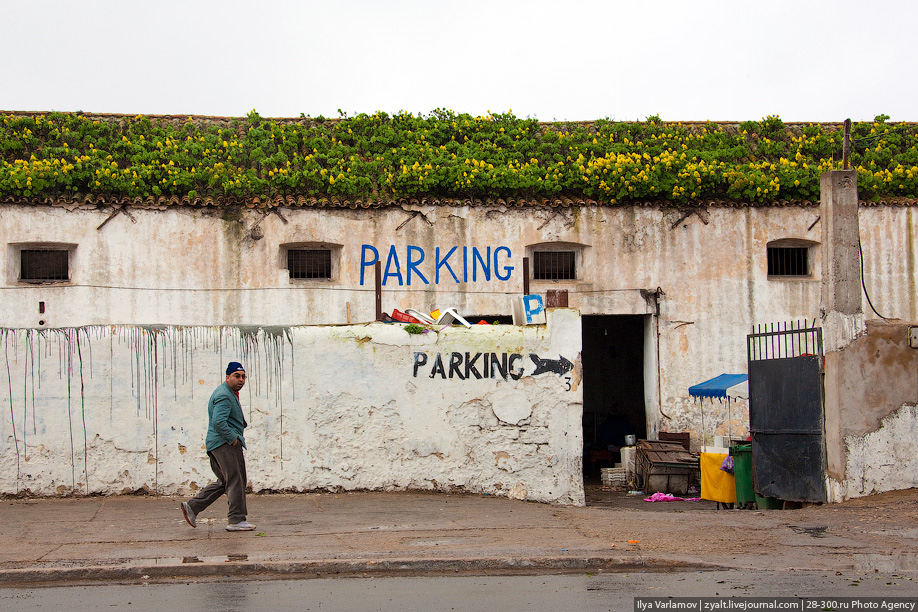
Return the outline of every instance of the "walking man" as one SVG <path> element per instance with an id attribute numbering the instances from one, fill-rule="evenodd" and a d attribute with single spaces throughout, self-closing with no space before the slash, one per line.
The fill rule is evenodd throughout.
<path id="1" fill-rule="evenodd" d="M 218 479 L 200 490 L 194 498 L 180 505 L 186 520 L 192 527 L 196 527 L 196 516 L 225 493 L 229 504 L 227 531 L 252 531 L 256 526 L 247 521 L 245 490 L 247 481 L 244 454 L 245 443 L 243 433 L 246 423 L 239 399 L 239 392 L 246 383 L 246 373 L 240 362 L 229 362 L 225 381 L 211 395 L 208 405 L 209 424 L 206 439 L 206 447 L 212 470 Z"/>

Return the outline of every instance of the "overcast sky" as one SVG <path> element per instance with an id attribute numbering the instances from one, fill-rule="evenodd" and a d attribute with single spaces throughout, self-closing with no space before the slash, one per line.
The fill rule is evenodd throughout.
<path id="1" fill-rule="evenodd" d="M 421 0 L 180 0 L 2 0 L 0 15 L 0 111 L 64 111 L 241 116 L 255 108 L 262 116 L 287 117 L 389 112 L 427 113 L 440 107 L 481 116 L 492 110 L 545 120 L 636 120 L 659 114 L 665 120 L 748 120 L 776 114 L 786 121 L 868 120 L 881 113 L 902 121 L 918 121 L 918 3 L 914 0 L 777 0 L 748 2 L 744 0 L 469 1 Z"/>

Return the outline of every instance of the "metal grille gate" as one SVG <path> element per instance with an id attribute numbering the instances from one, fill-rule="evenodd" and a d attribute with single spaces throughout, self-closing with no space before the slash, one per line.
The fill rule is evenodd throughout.
<path id="1" fill-rule="evenodd" d="M 753 482 L 756 493 L 763 497 L 772 497 L 787 501 L 810 502 L 827 502 L 825 482 L 826 476 L 826 462 L 824 428 L 822 330 L 816 327 L 814 319 L 811 327 L 803 323 L 761 326 L 747 337 L 750 427 L 752 438 Z"/>

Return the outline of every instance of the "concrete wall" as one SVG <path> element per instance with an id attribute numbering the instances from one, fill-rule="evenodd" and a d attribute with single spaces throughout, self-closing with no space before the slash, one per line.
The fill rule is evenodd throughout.
<path id="1" fill-rule="evenodd" d="M 580 252 L 577 281 L 531 281 L 531 293 L 567 289 L 570 306 L 584 314 L 641 315 L 653 318 L 644 341 L 657 359 L 646 381 L 648 430 L 694 431 L 693 440 L 700 441 L 700 408 L 687 394 L 688 387 L 721 373 L 745 371 L 745 337 L 755 322 L 815 318 L 819 312 L 819 249 L 812 249 L 811 278 L 768 281 L 765 245 L 776 238 L 820 239 L 817 208 L 714 208 L 692 212 L 657 207 L 544 209 L 409 206 L 381 210 L 285 209 L 276 214 L 249 210 L 190 209 L 138 210 L 116 216 L 99 229 L 112 210 L 0 206 L 0 227 L 8 245 L 41 242 L 75 243 L 72 283 L 58 287 L 17 284 L 14 247 L 0 248 L 1 268 L 8 270 L 0 328 L 61 328 L 91 325 L 228 325 L 281 326 L 341 324 L 374 320 L 375 308 L 371 269 L 360 266 L 363 244 L 377 248 L 385 271 L 391 246 L 400 260 L 403 285 L 392 275 L 383 288 L 383 310 L 455 307 L 464 315 L 510 315 L 510 300 L 523 292 L 522 261 L 536 245 L 571 245 Z M 282 256 L 282 244 L 320 243 L 332 245 L 340 255 L 332 281 L 290 281 Z M 462 252 L 505 246 L 512 254 L 499 257 L 502 281 L 494 268 L 489 279 L 464 277 Z M 407 284 L 408 246 L 422 250 L 426 259 L 418 267 L 428 281 L 426 285 L 416 276 Z M 443 268 L 436 284 L 435 251 L 445 252 L 457 246 L 452 262 L 459 284 Z"/>
<path id="2" fill-rule="evenodd" d="M 213 478 L 203 445 L 207 424 L 206 406 L 210 393 L 222 380 L 226 362 L 238 359 L 246 365 L 250 380 L 240 395 L 249 426 L 246 433 L 248 476 L 254 490 L 397 489 L 463 490 L 544 502 L 583 505 L 582 469 L 580 319 L 576 310 L 549 310 L 548 325 L 451 327 L 410 336 L 400 325 L 372 324 L 331 327 L 291 327 L 283 328 L 98 326 L 49 330 L 0 330 L 0 375 L 5 392 L 0 395 L 0 493 L 50 495 L 117 493 L 147 490 L 165 494 L 190 494 Z M 574 365 L 570 371 L 538 373 L 532 355 L 558 360 L 561 355 Z"/>
<path id="3" fill-rule="evenodd" d="M 886 491 L 916 486 L 915 471 L 918 467 L 918 375 L 918 349 L 909 346 L 909 328 L 918 324 L 896 321 L 871 320 L 866 323 L 866 332 L 843 349 L 826 354 L 826 371 L 837 373 L 833 378 L 836 384 L 826 384 L 826 439 L 830 500 L 835 501 Z"/>
<path id="4" fill-rule="evenodd" d="M 117 325 L 216 326 L 268 326 L 335 325 L 370 321 L 376 316 L 371 270 L 360 265 L 364 244 L 376 247 L 386 270 L 391 246 L 399 262 L 403 284 L 390 275 L 381 295 L 384 311 L 454 307 L 466 316 L 510 315 L 510 300 L 522 293 L 522 260 L 537 245 L 566 245 L 580 252 L 577 281 L 531 281 L 531 293 L 567 289 L 569 306 L 585 314 L 646 316 L 644 378 L 647 431 L 690 431 L 695 449 L 704 435 L 748 433 L 745 404 L 730 405 L 740 416 L 731 429 L 725 404 L 703 405 L 688 396 L 688 387 L 722 373 L 746 371 L 746 335 L 758 324 L 821 319 L 822 250 L 812 247 L 809 278 L 768 278 L 766 254 L 768 242 L 783 239 L 822 241 L 821 213 L 817 206 L 674 208 L 647 207 L 517 208 L 404 205 L 399 208 L 369 209 L 290 208 L 268 213 L 251 209 L 134 209 L 109 219 L 113 209 L 0 206 L 0 230 L 8 247 L 0 249 L 0 270 L 6 270 L 0 326 L 12 329 L 46 329 Z M 918 319 L 916 244 L 918 221 L 911 207 L 861 206 L 860 235 L 864 251 L 865 282 L 874 306 L 886 317 Z M 59 286 L 27 286 L 16 282 L 15 244 L 54 242 L 75 244 L 72 283 Z M 283 244 L 330 244 L 339 255 L 332 281 L 291 281 L 282 258 Z M 509 250 L 488 273 L 463 279 L 462 251 L 502 247 Z M 435 282 L 437 248 L 443 254 L 456 247 L 451 263 L 461 282 L 441 268 L 440 283 Z M 406 280 L 410 246 L 425 254 L 417 268 L 429 281 Z M 863 296 L 864 311 L 873 316 Z"/>

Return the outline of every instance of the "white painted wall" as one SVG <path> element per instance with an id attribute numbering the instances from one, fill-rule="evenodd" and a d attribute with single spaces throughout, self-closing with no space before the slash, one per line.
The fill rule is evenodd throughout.
<path id="1" fill-rule="evenodd" d="M 0 249 L 0 270 L 6 270 L 0 328 L 23 329 L 119 325 L 214 326 L 265 326 L 338 325 L 372 320 L 375 315 L 373 284 L 369 269 L 361 286 L 361 245 L 376 246 L 385 266 L 389 245 L 394 245 L 405 275 L 407 246 L 422 248 L 427 258 L 420 266 L 431 284 L 399 285 L 391 279 L 383 289 L 383 310 L 456 307 L 463 315 L 510 315 L 510 300 L 522 292 L 522 259 L 533 245 L 562 243 L 581 246 L 578 281 L 531 281 L 531 293 L 568 289 L 570 306 L 584 314 L 632 314 L 645 316 L 645 385 L 648 431 L 690 431 L 696 449 L 703 433 L 699 403 L 688 396 L 688 387 L 722 373 L 747 371 L 745 338 L 754 325 L 820 319 L 821 254 L 813 248 L 810 279 L 776 280 L 767 278 L 766 244 L 779 238 L 821 240 L 819 207 L 715 207 L 694 210 L 647 207 L 526 208 L 406 206 L 398 208 L 370 209 L 290 208 L 276 214 L 253 210 L 195 209 L 177 206 L 162 210 L 131 209 L 131 218 L 121 213 L 97 230 L 112 209 L 0 206 L 0 230 L 6 243 L 60 242 L 77 244 L 72 284 L 61 286 L 24 286 L 16 282 L 12 248 Z M 918 318 L 918 263 L 915 256 L 918 222 L 911 207 L 861 206 L 860 221 L 867 289 L 874 305 L 884 317 Z M 438 247 L 445 251 L 452 247 L 510 247 L 513 270 L 508 280 L 489 279 L 456 283 L 444 273 L 439 285 L 433 283 L 433 256 Z M 340 245 L 337 277 L 330 281 L 291 282 L 280 258 L 282 244 L 308 242 Z M 725 423 L 705 422 L 708 432 L 727 434 Z M 664 292 L 659 305 L 645 297 L 659 288 Z M 256 241 L 250 231 L 257 223 L 264 236 Z M 46 312 L 39 316 L 38 303 L 44 301 Z M 874 317 L 865 298 L 864 311 Z"/>
<path id="2" fill-rule="evenodd" d="M 879 429 L 862 436 L 851 435 L 845 437 L 847 461 L 844 481 L 829 480 L 830 501 L 841 501 L 845 499 L 864 496 L 887 491 L 912 488 L 916 486 L 915 472 L 918 467 L 918 408 L 914 405 L 903 405 L 900 409 L 884 418 Z"/>
<path id="3" fill-rule="evenodd" d="M 344 326 L 273 328 L 100 326 L 51 330 L 0 330 L 0 379 L 7 392 L 0 395 L 0 493 L 33 495 L 108 494 L 147 490 L 165 494 L 190 494 L 213 478 L 203 445 L 207 424 L 206 404 L 212 390 L 223 381 L 226 362 L 239 359 L 246 365 L 250 380 L 240 395 L 249 426 L 246 432 L 248 476 L 254 490 L 313 490 L 400 489 L 463 490 L 559 504 L 583 505 L 580 363 L 580 317 L 574 309 L 549 310 L 547 326 L 499 326 L 451 327 L 411 336 L 399 325 L 373 324 Z M 465 360 L 478 354 L 519 355 L 507 377 L 485 371 L 483 356 L 474 361 L 466 377 Z M 575 364 L 572 372 L 535 374 L 531 354 L 557 359 L 560 354 Z M 427 355 L 427 364 L 414 369 L 418 354 Z M 444 359 L 442 372 L 434 368 L 438 353 Z M 454 354 L 463 364 L 450 369 Z"/>

